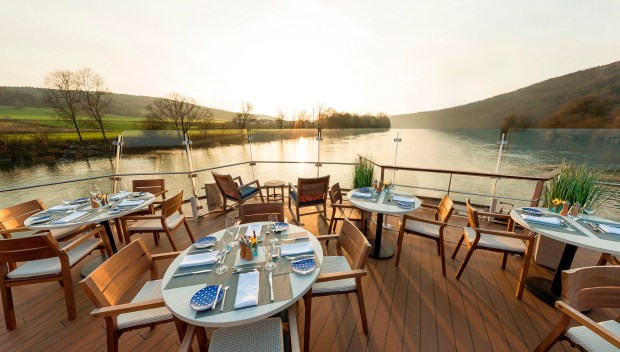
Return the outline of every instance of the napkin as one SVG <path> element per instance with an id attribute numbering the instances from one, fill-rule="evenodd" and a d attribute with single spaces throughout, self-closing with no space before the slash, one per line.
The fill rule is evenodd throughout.
<path id="1" fill-rule="evenodd" d="M 71 214 L 60 219 L 54 221 L 53 224 L 63 224 L 74 221 L 75 220 L 89 213 L 85 212 L 80 212 L 76 211 Z"/>
<path id="2" fill-rule="evenodd" d="M 132 194 L 131 192 L 123 191 L 122 191 L 118 193 L 110 196 L 109 199 L 110 200 L 114 201 L 119 200 L 128 196 Z"/>
<path id="3" fill-rule="evenodd" d="M 522 217 L 525 221 L 542 224 L 549 225 L 553 225 L 557 226 L 561 225 L 561 222 L 559 218 L 555 217 L 540 217 L 523 214 Z"/>
<path id="4" fill-rule="evenodd" d="M 65 211 L 75 209 L 81 206 L 79 205 L 59 205 L 46 209 L 49 211 Z"/>
<path id="5" fill-rule="evenodd" d="M 248 239 L 249 238 L 253 235 L 254 231 L 256 232 L 256 236 L 260 238 L 262 226 L 261 224 L 249 224 L 246 231 L 245 235 Z"/>
<path id="6" fill-rule="evenodd" d="M 395 201 L 399 201 L 403 202 L 414 203 L 415 202 L 415 198 L 400 196 L 394 196 L 393 199 Z"/>
<path id="7" fill-rule="evenodd" d="M 183 258 L 179 264 L 179 268 L 203 265 L 208 264 L 214 264 L 217 260 L 220 253 L 219 251 L 214 251 L 212 252 L 208 252 L 204 253 L 187 255 Z"/>
<path id="8" fill-rule="evenodd" d="M 601 225 L 598 225 L 599 228 L 608 233 L 620 235 L 620 228 L 604 224 L 599 224 Z"/>
<path id="9" fill-rule="evenodd" d="M 358 191 L 352 193 L 353 198 L 354 197 L 365 198 L 371 198 L 372 194 L 368 193 L 356 192 Z"/>
<path id="10" fill-rule="evenodd" d="M 255 306 L 258 304 L 259 285 L 259 271 L 253 271 L 251 272 L 239 274 L 237 291 L 236 296 L 234 308 L 237 309 L 246 307 Z"/>
<path id="11" fill-rule="evenodd" d="M 303 242 L 291 244 L 285 244 L 281 245 L 281 255 L 284 256 L 294 255 L 312 252 L 314 252 L 314 247 L 313 247 L 311 242 L 307 241 L 308 242 Z"/>
<path id="12" fill-rule="evenodd" d="M 143 200 L 124 200 L 119 204 L 116 206 L 123 207 L 136 206 L 141 204 L 145 201 Z"/>

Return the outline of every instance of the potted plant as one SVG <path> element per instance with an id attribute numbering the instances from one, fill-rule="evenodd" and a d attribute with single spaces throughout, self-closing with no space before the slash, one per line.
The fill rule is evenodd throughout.
<path id="1" fill-rule="evenodd" d="M 356 164 L 354 165 L 354 169 L 352 175 L 352 182 L 353 188 L 369 187 L 372 185 L 374 169 L 374 165 L 369 157 L 360 157 Z"/>

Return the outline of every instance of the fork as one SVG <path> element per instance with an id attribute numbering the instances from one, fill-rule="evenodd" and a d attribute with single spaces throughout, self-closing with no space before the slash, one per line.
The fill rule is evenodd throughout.
<path id="1" fill-rule="evenodd" d="M 220 312 L 223 312 L 226 299 L 227 289 L 229 288 L 230 284 L 230 282 L 232 278 L 228 278 L 224 284 L 223 289 L 224 291 L 221 305 L 220 310 Z"/>

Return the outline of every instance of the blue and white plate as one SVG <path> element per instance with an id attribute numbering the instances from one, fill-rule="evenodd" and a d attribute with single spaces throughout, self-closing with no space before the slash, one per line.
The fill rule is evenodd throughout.
<path id="1" fill-rule="evenodd" d="M 89 198 L 84 197 L 82 198 L 75 199 L 70 202 L 72 204 L 78 204 L 85 203 L 89 201 Z"/>
<path id="2" fill-rule="evenodd" d="M 213 246 L 217 241 L 217 239 L 213 236 L 206 236 L 208 237 L 203 237 L 198 240 L 193 245 L 197 248 L 205 248 Z"/>
<path id="3" fill-rule="evenodd" d="M 271 225 L 271 227 L 274 232 L 279 232 L 287 230 L 289 226 L 290 225 L 284 222 L 277 222 Z"/>
<path id="4" fill-rule="evenodd" d="M 132 195 L 134 197 L 138 197 L 146 195 L 147 192 L 133 192 Z"/>
<path id="5" fill-rule="evenodd" d="M 124 211 L 125 209 L 117 207 L 115 207 L 109 210 L 108 211 L 109 214 L 116 214 Z"/>
<path id="6" fill-rule="evenodd" d="M 54 218 L 53 217 L 52 215 L 46 215 L 44 216 L 40 216 L 32 219 L 30 223 L 31 224 L 36 224 L 45 222 L 50 220 Z"/>
<path id="7" fill-rule="evenodd" d="M 521 210 L 525 213 L 535 215 L 542 215 L 542 211 L 539 210 L 534 208 L 525 207 Z"/>
<path id="8" fill-rule="evenodd" d="M 361 187 L 363 188 L 359 188 L 358 191 L 362 193 L 371 193 L 371 188 L 369 187 Z"/>
<path id="9" fill-rule="evenodd" d="M 219 286 L 215 285 L 211 285 L 204 288 L 200 290 L 194 294 L 190 301 L 190 306 L 194 309 L 200 311 L 210 309 L 215 305 L 220 302 L 223 296 L 224 291 L 222 288 L 216 298 L 217 291 Z"/>
<path id="10" fill-rule="evenodd" d="M 411 202 L 398 201 L 396 202 L 399 207 L 407 209 L 413 208 L 414 204 L 415 203 Z"/>
<path id="11" fill-rule="evenodd" d="M 311 272 L 316 268 L 316 264 L 315 263 L 314 258 L 306 258 L 298 260 L 297 260 L 291 263 L 292 270 L 297 273 L 302 274 L 307 274 Z"/>

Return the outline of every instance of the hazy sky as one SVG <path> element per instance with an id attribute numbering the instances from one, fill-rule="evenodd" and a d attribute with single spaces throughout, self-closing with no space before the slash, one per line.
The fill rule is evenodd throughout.
<path id="1" fill-rule="evenodd" d="M 46 73 L 60 69 L 77 69 L 88 66 L 103 75 L 110 89 L 120 93 L 159 96 L 175 91 L 191 96 L 204 105 L 235 111 L 242 100 L 253 102 L 258 113 L 274 114 L 278 105 L 292 114 L 321 102 L 338 110 L 395 114 L 438 109 L 475 101 L 520 88 L 556 76 L 620 60 L 620 1 L 616 0 L 422 1 L 325 0 L 169 1 L 0 0 L 0 85 L 42 86 Z"/>

